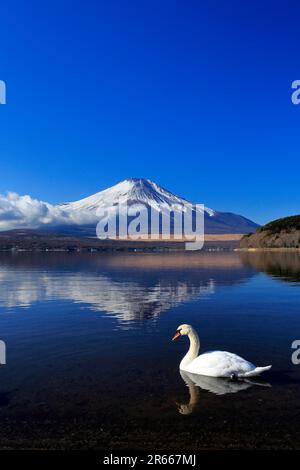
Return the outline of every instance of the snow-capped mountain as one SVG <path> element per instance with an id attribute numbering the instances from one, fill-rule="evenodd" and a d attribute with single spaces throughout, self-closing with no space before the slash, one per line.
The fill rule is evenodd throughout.
<path id="1" fill-rule="evenodd" d="M 158 185 L 149 179 L 128 178 L 109 188 L 93 195 L 78 201 L 62 204 L 60 206 L 63 210 L 80 211 L 85 211 L 96 214 L 99 209 L 110 208 L 118 204 L 130 206 L 133 204 L 141 203 L 156 210 L 162 210 L 164 207 L 169 209 L 175 205 L 183 205 L 192 204 L 191 202 L 174 194 Z M 216 213 L 211 209 L 205 208 L 207 215 L 212 216 Z"/>
<path id="2" fill-rule="evenodd" d="M 97 221 L 97 211 L 100 209 L 108 209 L 118 205 L 126 204 L 128 206 L 140 203 L 155 210 L 162 211 L 176 205 L 184 206 L 188 204 L 192 205 L 192 202 L 180 197 L 165 189 L 148 179 L 136 178 L 128 178 L 109 188 L 93 195 L 77 201 L 61 204 L 57 207 L 65 213 L 80 214 L 88 215 L 93 218 L 94 215 Z M 231 213 L 218 212 L 205 206 L 204 213 L 205 233 L 215 234 L 238 233 L 246 233 L 253 232 L 257 229 L 258 225 L 245 217 Z"/>

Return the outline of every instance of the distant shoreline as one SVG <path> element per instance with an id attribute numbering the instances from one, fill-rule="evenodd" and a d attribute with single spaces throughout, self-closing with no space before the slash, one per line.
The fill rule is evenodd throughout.
<path id="1" fill-rule="evenodd" d="M 299 248 L 295 247 L 278 247 L 268 248 L 258 247 L 256 248 L 235 248 L 234 252 L 235 251 L 242 252 L 300 252 L 300 246 Z"/>
<path id="2" fill-rule="evenodd" d="M 4 232 L 0 233 L 0 251 L 3 252 L 90 252 L 102 252 L 111 251 L 116 252 L 120 251 L 157 252 L 165 251 L 172 252 L 185 251 L 185 241 L 152 239 L 135 241 L 126 239 L 124 240 L 101 240 L 95 237 L 87 237 L 73 236 L 65 234 L 52 233 L 35 230 L 17 230 L 10 232 Z M 238 247 L 242 234 L 206 234 L 203 251 L 232 251 Z"/>

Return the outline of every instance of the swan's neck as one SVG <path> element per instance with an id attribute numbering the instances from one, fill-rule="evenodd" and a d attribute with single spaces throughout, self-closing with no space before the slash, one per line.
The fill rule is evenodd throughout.
<path id="1" fill-rule="evenodd" d="M 188 336 L 188 337 L 190 341 L 190 345 L 189 349 L 187 353 L 182 360 L 180 364 L 180 369 L 182 369 L 192 362 L 198 355 L 200 347 L 200 341 L 198 335 L 195 330 L 192 330 Z"/>

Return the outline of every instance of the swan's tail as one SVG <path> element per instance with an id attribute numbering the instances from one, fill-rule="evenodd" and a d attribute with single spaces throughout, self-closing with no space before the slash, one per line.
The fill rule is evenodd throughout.
<path id="1" fill-rule="evenodd" d="M 268 365 L 270 366 L 261 367 L 257 367 L 254 369 L 250 371 L 245 373 L 244 376 L 245 377 L 252 377 L 260 375 L 262 373 L 271 369 L 272 365 Z"/>

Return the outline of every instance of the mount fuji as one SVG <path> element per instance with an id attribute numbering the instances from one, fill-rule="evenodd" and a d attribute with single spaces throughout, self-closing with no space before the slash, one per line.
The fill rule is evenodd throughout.
<path id="1" fill-rule="evenodd" d="M 128 178 L 113 186 L 107 189 L 85 198 L 74 202 L 64 203 L 54 207 L 66 214 L 77 214 L 79 220 L 80 213 L 85 218 L 97 223 L 97 212 L 99 209 L 108 210 L 118 204 L 125 204 L 129 206 L 140 203 L 154 210 L 161 211 L 175 205 L 193 205 L 192 202 L 178 196 L 148 179 L 138 178 Z M 228 212 L 220 212 L 204 206 L 204 225 L 206 234 L 241 234 L 253 232 L 258 228 L 257 224 L 243 216 Z"/>
<path id="2" fill-rule="evenodd" d="M 28 195 L 21 195 L 11 192 L 6 195 L 0 194 L 0 232 L 23 229 L 47 231 L 51 233 L 66 234 L 73 236 L 96 237 L 96 227 L 104 211 L 108 214 L 108 218 L 116 216 L 115 210 L 118 205 L 119 214 L 124 213 L 131 205 L 139 205 L 146 208 L 152 219 L 152 215 L 178 213 L 188 206 L 190 209 L 200 211 L 204 218 L 204 229 L 206 235 L 213 235 L 244 234 L 256 231 L 258 225 L 243 216 L 227 212 L 220 212 L 201 205 L 196 208 L 194 203 L 176 195 L 148 179 L 136 178 L 128 178 L 113 186 L 88 197 L 77 201 L 54 205 L 50 203 L 33 198 Z M 136 214 L 139 209 L 135 206 L 132 212 Z"/>

